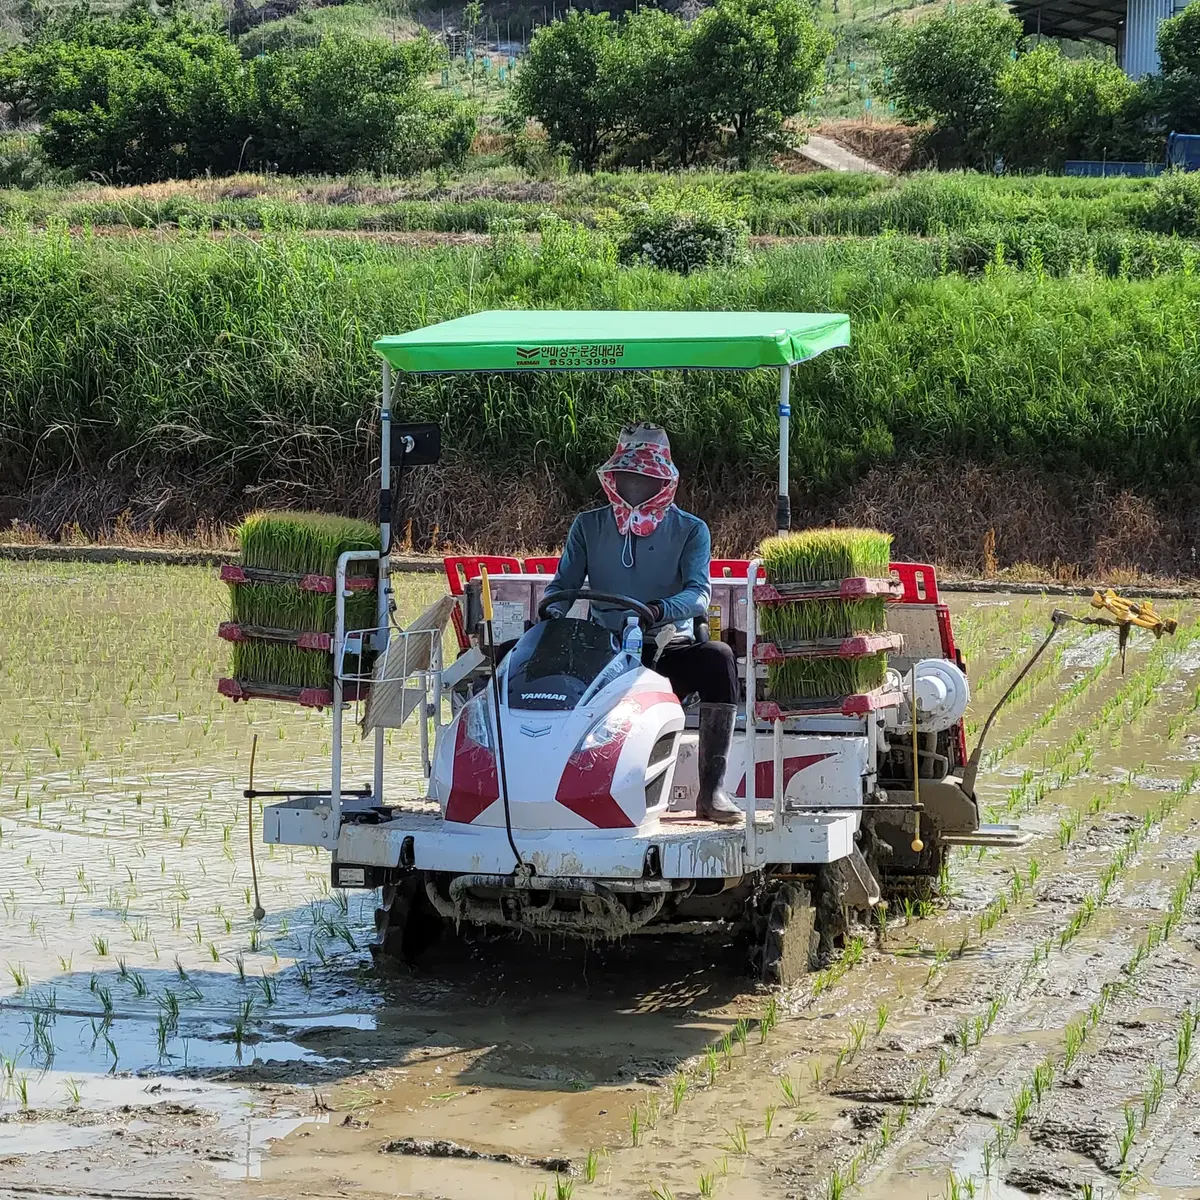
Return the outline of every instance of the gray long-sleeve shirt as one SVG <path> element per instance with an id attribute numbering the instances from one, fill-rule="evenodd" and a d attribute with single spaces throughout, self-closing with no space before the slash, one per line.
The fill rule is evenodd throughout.
<path id="1" fill-rule="evenodd" d="M 611 505 L 579 513 L 571 527 L 557 573 L 547 588 L 546 596 L 585 585 L 595 591 L 627 596 L 645 603 L 660 601 L 664 612 L 663 624 L 674 623 L 682 635 L 693 636 L 692 619 L 707 614 L 710 597 L 711 538 L 707 525 L 699 518 L 671 504 L 655 532 L 645 537 L 620 535 Z M 627 614 L 616 608 L 593 606 L 593 619 L 616 634 L 623 628 Z M 633 567 L 624 565 L 632 555 Z M 559 613 L 567 606 L 558 605 Z"/>

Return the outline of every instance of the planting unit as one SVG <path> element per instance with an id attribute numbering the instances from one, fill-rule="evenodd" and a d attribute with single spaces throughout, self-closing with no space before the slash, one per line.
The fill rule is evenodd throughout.
<path id="1" fill-rule="evenodd" d="M 962 721 L 968 689 L 932 567 L 889 562 L 887 536 L 863 531 L 820 531 L 768 540 L 760 560 L 712 563 L 709 620 L 696 622 L 695 636 L 720 638 L 733 646 L 744 693 L 726 785 L 743 802 L 744 822 L 720 826 L 698 819 L 697 713 L 673 693 L 668 682 L 585 615 L 590 600 L 617 604 L 648 625 L 651 611 L 633 597 L 559 592 L 577 606 L 562 620 L 540 621 L 557 558 L 451 557 L 445 562 L 451 597 L 403 633 L 389 628 L 392 467 L 436 462 L 436 427 L 392 425 L 393 372 L 720 369 L 773 369 L 779 379 L 778 529 L 788 530 L 789 381 L 794 365 L 849 341 L 849 319 L 837 314 L 504 312 L 479 314 L 376 342 L 383 360 L 380 541 L 337 558 L 331 631 L 333 754 L 330 790 L 296 792 L 264 809 L 265 840 L 330 850 L 335 887 L 382 887 L 377 950 L 410 958 L 463 922 L 600 939 L 644 933 L 734 931 L 745 937 L 764 980 L 795 978 L 845 934 L 849 910 L 870 910 L 886 888 L 929 887 L 950 839 L 1019 842 L 1013 829 L 980 830 L 976 800 L 955 773 L 966 760 Z M 350 688 L 372 687 L 364 726 L 374 734 L 374 777 L 367 794 L 350 794 L 342 784 L 342 726 Z M 385 730 L 415 716 L 427 785 L 424 796 L 403 795 L 389 782 Z M 354 621 L 350 565 L 373 563 L 378 586 L 372 618 Z M 235 616 L 230 637 L 269 637 L 284 624 Z M 452 619 L 460 657 L 442 667 L 442 629 Z M 379 656 L 372 672 L 346 658 L 370 648 Z"/>

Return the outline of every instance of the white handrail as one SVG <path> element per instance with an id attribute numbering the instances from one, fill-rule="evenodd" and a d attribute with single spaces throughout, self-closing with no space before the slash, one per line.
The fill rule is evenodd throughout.
<path id="1" fill-rule="evenodd" d="M 356 561 L 377 561 L 380 557 L 380 551 L 349 551 L 339 555 L 335 575 L 335 626 L 332 648 L 333 672 L 333 720 L 331 766 L 331 802 L 330 821 L 323 837 L 331 849 L 335 848 L 342 821 L 342 774 L 344 701 L 343 664 L 346 636 L 345 601 L 352 594 L 346 586 L 348 563 Z M 381 794 L 374 797 L 376 803 L 381 803 Z"/>

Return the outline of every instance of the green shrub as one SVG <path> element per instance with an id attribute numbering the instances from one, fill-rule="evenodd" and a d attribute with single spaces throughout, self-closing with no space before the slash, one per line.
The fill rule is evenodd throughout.
<path id="1" fill-rule="evenodd" d="M 1164 129 L 1187 133 L 1200 133 L 1200 4 L 1194 0 L 1173 17 L 1160 23 L 1157 41 L 1161 64 L 1161 74 L 1144 81 L 1142 88 L 1145 98 L 1145 106 Z"/>
<path id="2" fill-rule="evenodd" d="M 553 146 L 568 146 L 576 163 L 586 170 L 594 170 L 612 148 L 620 120 L 619 69 L 616 30 L 607 13 L 583 13 L 572 8 L 564 18 L 536 30 L 514 86 L 513 103 L 521 115 L 539 120 Z"/>
<path id="3" fill-rule="evenodd" d="M 1150 230 L 1187 237 L 1200 237 L 1200 172 L 1169 171 L 1158 177 L 1144 203 L 1143 214 L 1143 227 Z"/>
<path id="4" fill-rule="evenodd" d="M 28 189 L 64 182 L 66 177 L 63 172 L 51 166 L 46 160 L 38 135 L 30 132 L 14 132 L 5 134 L 0 132 L 0 188 Z"/>
<path id="5" fill-rule="evenodd" d="M 717 0 L 690 23 L 652 7 L 629 15 L 619 24 L 606 13 L 585 14 L 576 10 L 536 32 L 513 91 L 515 112 L 541 122 L 552 144 L 568 147 L 577 165 L 591 172 L 607 161 L 688 164 L 732 153 L 744 166 L 785 142 L 784 121 L 801 109 L 818 84 L 833 39 L 815 24 L 811 8 L 802 0 Z"/>
<path id="6" fill-rule="evenodd" d="M 1003 157 L 1006 170 L 1061 170 L 1066 159 L 1123 159 L 1139 157 L 1143 153 L 1142 139 L 1135 127 L 1132 108 L 1137 86 L 1115 62 L 1067 58 L 1057 45 L 1041 45 L 1010 62 L 998 75 L 999 106 L 994 135 L 994 148 Z"/>
<path id="7" fill-rule="evenodd" d="M 431 91 L 424 80 L 442 54 L 428 36 L 398 46 L 362 39 L 335 36 L 299 53 L 263 53 L 246 66 L 225 34 L 180 11 L 162 20 L 137 4 L 114 19 L 92 14 L 85 6 L 48 21 L 26 44 L 0 55 L 0 98 L 18 115 L 43 122 L 41 146 L 50 165 L 83 176 L 123 182 L 140 182 L 232 172 L 244 164 L 261 163 L 286 172 L 412 171 L 464 160 L 474 135 L 475 117 L 469 109 Z"/>
<path id="8" fill-rule="evenodd" d="M 683 274 L 715 265 L 731 266 L 745 260 L 749 230 L 739 206 L 710 193 L 692 192 L 685 197 L 661 191 L 651 201 L 631 206 L 623 212 L 624 235 L 620 246 L 620 258 L 623 263 L 637 263 Z"/>
<path id="9" fill-rule="evenodd" d="M 475 118 L 450 99 L 434 95 L 423 79 L 440 61 L 440 52 L 428 36 L 396 46 L 377 41 L 337 36 L 293 54 L 271 54 L 252 60 L 248 67 L 247 121 L 253 133 L 254 156 L 286 174 L 347 173 L 362 170 L 407 173 L 447 161 L 461 163 L 474 136 Z"/>

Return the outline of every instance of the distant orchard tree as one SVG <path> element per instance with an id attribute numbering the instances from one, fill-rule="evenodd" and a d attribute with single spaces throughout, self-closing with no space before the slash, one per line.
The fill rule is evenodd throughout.
<path id="1" fill-rule="evenodd" d="M 606 13 L 586 13 L 572 9 L 565 17 L 535 31 L 514 87 L 513 102 L 517 110 L 540 121 L 552 143 L 569 147 L 575 162 L 586 171 L 594 170 L 612 147 L 621 121 L 621 89 L 617 27 Z"/>
<path id="2" fill-rule="evenodd" d="M 1194 0 L 1177 15 L 1163 22 L 1159 29 L 1158 46 L 1162 73 L 1148 79 L 1143 84 L 1145 106 L 1157 119 L 1163 131 L 1200 134 L 1200 0 Z"/>
<path id="3" fill-rule="evenodd" d="M 895 25 L 885 37 L 881 59 L 887 93 L 896 101 L 898 114 L 908 121 L 931 121 L 936 129 L 934 143 L 945 165 L 980 165 L 986 155 L 1000 107 L 999 75 L 1015 56 L 1023 33 L 1021 22 L 999 3 L 948 4 L 941 14 L 907 25 Z"/>
<path id="4" fill-rule="evenodd" d="M 786 120 L 802 111 L 819 83 L 833 39 L 816 25 L 811 5 L 804 0 L 717 0 L 691 23 L 652 7 L 630 15 L 618 24 L 607 15 L 573 12 L 536 32 L 514 89 L 515 111 L 540 121 L 552 143 L 569 147 L 576 165 L 592 171 L 606 161 L 648 161 L 687 166 L 702 158 L 733 154 L 743 165 L 784 142 Z"/>
<path id="5" fill-rule="evenodd" d="M 781 143 L 785 121 L 803 110 L 822 78 L 825 61 L 833 47 L 832 35 L 816 26 L 812 6 L 802 0 L 717 0 L 696 19 L 694 37 L 698 76 L 705 81 L 710 111 L 716 120 L 733 128 L 733 148 L 742 166 L 747 166 L 751 159 Z"/>
<path id="6" fill-rule="evenodd" d="M 995 125 L 994 144 L 1007 169 L 1061 170 L 1066 159 L 1122 159 L 1141 155 L 1141 140 L 1131 113 L 1138 86 L 1112 61 L 1067 58 L 1056 45 L 1042 45 L 1008 63 L 998 77 L 1000 105 Z"/>

